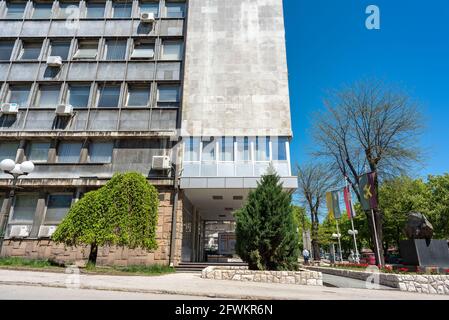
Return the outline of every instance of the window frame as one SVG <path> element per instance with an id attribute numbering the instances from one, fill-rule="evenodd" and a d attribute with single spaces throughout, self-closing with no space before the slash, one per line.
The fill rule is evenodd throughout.
<path id="1" fill-rule="evenodd" d="M 61 97 L 61 90 L 62 86 L 61 83 L 38 83 L 36 94 L 35 93 L 34 98 L 32 106 L 33 108 L 46 109 L 51 109 L 56 108 L 59 103 L 60 103 Z M 43 87 L 59 87 L 58 96 L 55 103 L 54 102 L 54 107 L 48 106 L 41 107 L 40 104 L 42 95 L 42 91 L 41 88 Z"/>
<path id="2" fill-rule="evenodd" d="M 93 83 L 78 83 L 71 82 L 67 83 L 64 100 L 66 104 L 69 104 L 73 106 L 73 108 L 80 109 L 87 109 L 89 108 L 91 104 L 92 84 Z M 73 88 L 74 87 L 88 87 L 87 98 L 86 106 L 78 106 L 71 103 L 70 104 L 71 88 Z"/>
<path id="3" fill-rule="evenodd" d="M 44 226 L 55 225 L 59 225 L 65 217 L 73 204 L 74 196 L 73 198 L 73 193 L 63 192 L 58 192 L 56 193 L 49 193 L 46 198 L 45 205 L 45 211 L 43 217 L 42 224 L 40 225 Z M 47 217 L 50 201 L 50 197 L 52 197 L 53 196 L 70 196 L 71 198 L 71 203 L 64 217 L 58 221 L 57 220 L 53 220 L 47 221 Z"/>
<path id="4" fill-rule="evenodd" d="M 28 161 L 32 161 L 34 163 L 48 163 L 49 159 L 49 152 L 51 148 L 51 142 L 47 141 L 29 141 L 26 146 L 26 158 Z M 32 145 L 34 144 L 48 144 L 47 153 L 47 157 L 45 160 L 35 159 L 31 158 Z"/>
<path id="5" fill-rule="evenodd" d="M 11 61 L 13 57 L 14 52 L 15 44 L 16 41 L 13 39 L 1 39 L 0 44 L 10 43 L 12 44 L 8 59 L 1 59 L 0 57 L 0 61 Z"/>
<path id="6" fill-rule="evenodd" d="M 146 84 L 141 84 L 127 83 L 126 97 L 124 107 L 129 108 L 146 108 L 150 107 L 151 103 L 151 85 L 150 83 Z M 130 95 L 131 91 L 136 88 L 141 89 L 147 88 L 148 90 L 148 99 L 145 105 L 129 105 Z"/>
<path id="7" fill-rule="evenodd" d="M 186 15 L 186 3 L 182 1 L 167 1 L 165 2 L 164 11 L 164 16 L 165 18 L 176 19 L 185 19 Z M 178 17 L 176 16 L 170 17 L 168 14 L 168 8 L 177 5 L 181 5 L 183 6 L 182 13 L 182 17 Z"/>
<path id="8" fill-rule="evenodd" d="M 104 43 L 103 56 L 103 61 L 125 61 L 127 60 L 128 46 L 128 39 L 115 39 L 109 38 L 111 39 L 105 39 Z M 124 51 L 120 53 L 123 54 L 123 58 L 115 59 L 117 58 L 111 59 L 113 58 L 108 58 L 108 56 L 110 44 L 109 42 L 115 42 L 115 44 L 116 44 L 120 42 L 125 44 L 123 50 Z"/>
<path id="9" fill-rule="evenodd" d="M 115 145 L 114 141 L 92 141 L 89 143 L 88 150 L 88 158 L 87 162 L 91 164 L 110 164 L 112 163 L 114 150 Z M 111 145 L 111 149 L 110 160 L 108 161 L 92 161 L 92 149 L 95 144 L 109 144 Z"/>
<path id="10" fill-rule="evenodd" d="M 132 48 L 131 52 L 129 56 L 129 60 L 133 60 L 133 61 L 137 60 L 154 61 L 156 57 L 156 44 L 154 40 L 142 39 L 134 39 L 133 41 Z M 152 50 L 150 49 L 140 49 L 136 47 L 141 45 L 147 45 L 152 46 L 153 54 L 152 56 L 145 57 L 145 56 L 141 54 L 140 56 L 135 57 L 136 50 L 141 51 L 148 50 Z"/>
<path id="11" fill-rule="evenodd" d="M 50 5 L 50 3 L 46 2 L 36 1 L 32 1 L 32 7 L 30 15 L 31 19 L 36 20 L 45 20 L 52 19 L 54 15 L 55 7 L 54 1 L 51 3 L 51 7 L 49 16 L 43 17 L 37 17 L 37 19 L 34 15 L 36 11 L 36 6 L 35 8 L 36 3 L 38 5 L 46 6 Z"/>
<path id="12" fill-rule="evenodd" d="M 157 98 L 156 96 L 157 105 L 158 107 L 165 106 L 168 104 L 169 106 L 176 105 L 174 104 L 179 105 L 181 98 L 181 90 L 180 85 L 176 84 L 163 84 L 159 83 L 158 85 L 157 83 Z M 162 88 L 176 88 L 177 90 L 177 97 L 176 101 L 174 100 L 160 100 L 160 89 Z"/>
<path id="13" fill-rule="evenodd" d="M 100 41 L 98 39 L 94 40 L 88 39 L 77 39 L 76 44 L 76 50 L 74 50 L 74 52 L 72 56 L 72 60 L 79 61 L 97 61 L 99 56 L 100 48 L 99 50 L 100 45 Z M 81 48 L 85 45 L 92 45 L 92 48 L 95 44 L 96 45 L 96 49 L 95 56 L 93 57 L 91 56 L 87 57 L 83 56 L 79 57 L 81 50 L 93 50 L 93 48 L 91 49 Z"/>
<path id="14" fill-rule="evenodd" d="M 21 40 L 20 43 L 20 48 L 17 53 L 17 57 L 16 60 L 19 61 L 40 61 L 42 57 L 44 44 L 42 40 Z M 25 45 L 28 44 L 40 44 L 40 50 L 38 56 L 35 58 L 28 58 L 24 59 L 23 56 L 25 53 Z"/>
<path id="15" fill-rule="evenodd" d="M 8 87 L 5 99 L 5 102 L 12 103 L 18 103 L 15 101 L 11 101 L 12 92 L 11 88 L 18 87 L 28 87 L 28 93 L 27 98 L 23 105 L 19 104 L 19 108 L 28 108 L 30 104 L 30 102 L 32 98 L 32 84 L 28 84 L 21 83 L 17 84 L 8 84 Z"/>
<path id="16" fill-rule="evenodd" d="M 3 150 L 5 150 L 4 146 L 7 145 L 16 145 L 16 150 L 14 155 L 12 156 L 14 157 L 6 158 L 2 158 L 0 155 L 0 161 L 4 160 L 5 159 L 10 159 L 15 161 L 17 157 L 17 152 L 19 148 L 20 144 L 19 141 L 0 141 L 0 151 Z"/>
<path id="17" fill-rule="evenodd" d="M 87 19 L 104 19 L 106 15 L 106 5 L 107 1 L 85 1 L 85 9 L 84 18 Z M 103 10 L 103 12 L 102 16 L 96 17 L 88 17 L 89 7 L 89 6 L 97 6 L 97 8 L 101 6 Z"/>
<path id="18" fill-rule="evenodd" d="M 121 84 L 101 83 L 102 84 L 97 84 L 96 91 L 96 95 L 95 93 L 96 99 L 95 104 L 95 108 L 100 109 L 116 109 L 120 108 L 121 104 L 121 94 L 122 88 Z M 102 87 L 104 90 L 104 87 L 117 87 L 118 91 L 117 106 L 101 106 L 100 103 L 102 96 L 102 92 L 103 94 Z"/>
<path id="19" fill-rule="evenodd" d="M 65 61 L 69 60 L 70 56 L 71 49 L 72 45 L 72 41 L 70 40 L 64 40 L 54 39 L 50 39 L 49 43 L 48 54 L 47 52 L 47 57 L 52 56 L 59 56 L 52 53 L 54 44 L 68 44 L 67 53 L 65 57 L 61 56 L 62 60 Z"/>
<path id="20" fill-rule="evenodd" d="M 111 1 L 111 9 L 110 15 L 112 19 L 132 19 L 133 15 L 133 1 Z M 117 17 L 115 16 L 117 7 L 115 6 L 119 5 L 123 6 L 126 5 L 130 5 L 130 9 L 129 16 L 121 16 Z M 124 8 L 126 7 L 121 7 Z"/>
<path id="21" fill-rule="evenodd" d="M 33 225 L 34 221 L 36 217 L 36 212 L 39 201 L 39 193 L 35 192 L 20 192 L 15 195 L 11 208 L 11 210 L 8 221 L 8 225 Z M 36 197 L 35 208 L 34 206 L 34 211 L 31 215 L 33 217 L 29 220 L 18 220 L 14 218 L 14 216 L 16 212 L 17 203 L 17 199 L 21 197 L 22 196 L 32 196 Z"/>
<path id="22" fill-rule="evenodd" d="M 184 49 L 184 45 L 183 41 L 177 40 L 165 40 L 162 42 L 161 49 L 161 55 L 160 60 L 169 61 L 180 61 L 183 59 Z M 180 49 L 179 56 L 177 59 L 169 58 L 165 58 L 164 56 L 165 52 L 165 48 L 166 44 L 170 45 L 171 44 L 178 44 L 180 45 Z"/>
<path id="23" fill-rule="evenodd" d="M 2 15 L 3 19 L 12 20 L 23 20 L 26 15 L 28 1 L 14 1 L 6 2 L 5 0 L 4 10 Z M 21 17 L 8 17 L 9 7 L 10 4 L 16 5 L 18 4 L 22 4 L 24 5 L 22 15 Z"/>
<path id="24" fill-rule="evenodd" d="M 81 159 L 81 153 L 83 146 L 83 142 L 74 140 L 62 140 L 64 141 L 59 141 L 59 142 L 56 149 L 56 163 L 61 164 L 79 164 Z M 76 144 L 80 145 L 78 157 L 79 158 L 75 161 L 61 161 L 61 153 L 60 155 L 62 145 L 69 145 L 67 144 L 70 144 L 74 145 Z"/>

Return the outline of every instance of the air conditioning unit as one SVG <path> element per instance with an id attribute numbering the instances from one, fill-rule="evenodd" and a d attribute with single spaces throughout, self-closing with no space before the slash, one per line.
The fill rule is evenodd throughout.
<path id="1" fill-rule="evenodd" d="M 38 235 L 39 238 L 50 238 L 52 235 L 56 230 L 57 226 L 52 226 L 48 225 L 50 226 L 40 226 L 39 232 Z"/>
<path id="2" fill-rule="evenodd" d="M 73 115 L 73 106 L 69 104 L 61 104 L 57 106 L 55 112 L 58 116 L 69 116 Z"/>
<path id="3" fill-rule="evenodd" d="M 152 168 L 155 170 L 167 170 L 171 168 L 171 164 L 170 157 L 168 156 L 153 156 L 152 161 Z"/>
<path id="4" fill-rule="evenodd" d="M 26 225 L 13 225 L 10 230 L 9 237 L 12 238 L 21 238 L 28 237 L 30 232 L 30 226 Z"/>
<path id="5" fill-rule="evenodd" d="M 61 56 L 48 56 L 47 60 L 46 62 L 48 66 L 53 67 L 58 67 L 62 66 L 62 60 Z"/>
<path id="6" fill-rule="evenodd" d="M 140 14 L 140 18 L 141 22 L 148 23 L 153 23 L 155 20 L 155 16 L 153 12 L 143 12 Z"/>
<path id="7" fill-rule="evenodd" d="M 17 114 L 19 110 L 19 105 L 16 103 L 2 103 L 0 109 L 0 113 L 5 114 Z"/>

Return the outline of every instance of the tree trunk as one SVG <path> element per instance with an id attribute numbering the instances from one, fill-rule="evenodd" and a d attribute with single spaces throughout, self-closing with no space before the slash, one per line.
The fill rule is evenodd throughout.
<path id="1" fill-rule="evenodd" d="M 319 228 L 318 221 L 315 219 L 314 219 L 312 227 L 312 245 L 313 259 L 316 261 L 320 261 L 320 250 L 319 241 L 318 226 Z"/>
<path id="2" fill-rule="evenodd" d="M 89 253 L 89 258 L 88 262 L 94 264 L 92 265 L 96 265 L 97 256 L 98 252 L 98 248 L 97 244 L 93 243 L 95 244 L 91 244 L 90 255 Z"/>

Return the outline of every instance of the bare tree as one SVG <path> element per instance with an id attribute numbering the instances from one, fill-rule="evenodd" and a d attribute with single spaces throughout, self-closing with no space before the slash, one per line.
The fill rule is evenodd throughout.
<path id="1" fill-rule="evenodd" d="M 315 116 L 313 132 L 317 150 L 314 154 L 323 158 L 328 162 L 332 170 L 338 171 L 342 178 L 346 176 L 360 202 L 361 196 L 358 188 L 360 175 L 367 171 L 376 172 L 379 179 L 383 179 L 404 173 L 420 160 L 420 152 L 417 142 L 423 127 L 421 122 L 423 118 L 419 111 L 417 106 L 406 93 L 399 89 L 376 80 L 367 80 L 355 84 L 340 91 L 332 93 L 324 102 L 326 109 Z M 378 231 L 378 242 L 382 245 L 382 210 L 374 210 L 375 220 Z M 375 243 L 371 212 L 366 212 L 372 237 L 372 243 Z M 382 261 L 376 262 L 383 265 L 383 248 L 379 248 Z M 377 191 L 379 181 L 375 180 Z"/>
<path id="2" fill-rule="evenodd" d="M 325 199 L 326 192 L 331 190 L 335 185 L 335 177 L 330 172 L 325 165 L 317 163 L 319 164 L 310 164 L 297 167 L 298 175 L 298 182 L 299 186 L 298 191 L 304 203 L 310 214 L 312 226 L 312 246 L 313 256 L 315 260 L 320 260 L 320 248 L 318 231 L 319 227 L 319 215 L 320 209 Z"/>

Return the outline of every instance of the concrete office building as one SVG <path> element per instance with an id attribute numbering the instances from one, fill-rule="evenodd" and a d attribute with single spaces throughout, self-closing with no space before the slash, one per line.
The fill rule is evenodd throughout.
<path id="1" fill-rule="evenodd" d="M 80 248 L 65 248 L 49 241 L 50 229 L 61 221 L 74 201 L 107 182 L 115 172 L 138 171 L 157 187 L 160 195 L 159 221 L 157 231 L 159 248 L 154 252 L 111 247 L 99 248 L 98 264 L 162 264 L 205 260 L 206 236 L 208 225 L 234 226 L 232 212 L 239 207 L 271 162 L 281 176 L 286 189 L 295 189 L 297 180 L 291 174 L 289 143 L 291 136 L 288 83 L 282 2 L 278 0 L 200 0 L 96 1 L 0 1 L 0 100 L 3 110 L 0 116 L 0 160 L 10 158 L 19 163 L 29 159 L 35 163 L 35 171 L 17 182 L 20 187 L 7 213 L 10 176 L 0 173 L 0 205 L 3 217 L 9 216 L 1 255 L 76 260 L 86 258 L 89 252 Z M 168 156 L 173 165 L 158 163 Z"/>

